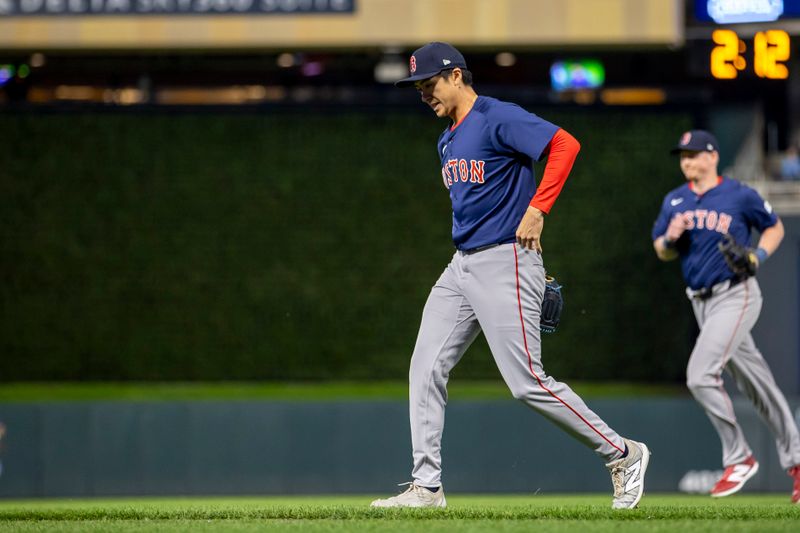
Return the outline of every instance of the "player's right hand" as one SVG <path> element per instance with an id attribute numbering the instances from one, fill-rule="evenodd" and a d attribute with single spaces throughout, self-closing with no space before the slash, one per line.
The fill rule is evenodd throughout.
<path id="1" fill-rule="evenodd" d="M 529 206 L 518 227 L 516 234 L 516 240 L 518 244 L 524 248 L 535 251 L 540 254 L 542 253 L 541 236 L 543 228 L 544 218 L 542 211 L 532 206 Z"/>
<path id="2" fill-rule="evenodd" d="M 680 214 L 673 217 L 669 225 L 665 234 L 665 237 L 669 240 L 674 242 L 678 240 L 686 229 L 687 227 L 687 222 L 685 218 Z"/>

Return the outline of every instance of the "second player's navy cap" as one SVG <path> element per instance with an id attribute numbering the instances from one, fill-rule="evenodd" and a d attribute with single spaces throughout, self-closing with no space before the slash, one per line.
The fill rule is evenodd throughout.
<path id="1" fill-rule="evenodd" d="M 444 70 L 451 69 L 457 67 L 467 69 L 466 62 L 462 54 L 454 47 L 448 43 L 440 42 L 432 42 L 423 46 L 415 51 L 410 58 L 409 65 L 410 76 L 400 80 L 394 84 L 398 87 L 412 86 L 415 82 L 433 77 Z"/>
<path id="2" fill-rule="evenodd" d="M 676 147 L 671 150 L 672 154 L 678 153 L 682 151 L 719 151 L 718 142 L 714 135 L 705 130 L 693 130 L 683 133 Z"/>

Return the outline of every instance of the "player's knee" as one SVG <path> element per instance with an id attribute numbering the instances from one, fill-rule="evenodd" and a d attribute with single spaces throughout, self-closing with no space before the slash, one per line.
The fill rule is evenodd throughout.
<path id="1" fill-rule="evenodd" d="M 447 382 L 449 375 L 449 370 L 440 360 L 436 360 L 432 363 L 428 358 L 413 356 L 409 371 L 409 381 L 412 382 L 420 381 Z"/>
<path id="2" fill-rule="evenodd" d="M 718 380 L 715 376 L 708 374 L 702 374 L 698 375 L 687 375 L 686 386 L 692 392 L 701 390 L 706 388 L 718 386 Z"/>
<path id="3" fill-rule="evenodd" d="M 510 391 L 514 399 L 527 403 L 531 398 L 531 392 L 529 388 L 522 386 L 510 386 Z"/>

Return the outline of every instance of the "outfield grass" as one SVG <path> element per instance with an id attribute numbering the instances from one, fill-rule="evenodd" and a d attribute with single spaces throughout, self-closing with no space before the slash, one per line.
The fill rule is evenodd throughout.
<path id="1" fill-rule="evenodd" d="M 332 496 L 187 499 L 163 498 L 133 499 L 0 501 L 0 531 L 265 531 L 328 532 L 332 531 L 379 532 L 461 532 L 484 531 L 517 532 L 543 531 L 686 532 L 760 532 L 797 531 L 800 526 L 800 506 L 789 504 L 787 495 L 739 495 L 715 501 L 706 496 L 648 494 L 638 509 L 631 511 L 614 511 L 609 508 L 610 495 L 495 495 L 489 496 L 449 495 L 447 509 L 398 510 L 369 509 L 368 503 L 373 496 Z"/>
<path id="2" fill-rule="evenodd" d="M 174 382 L 154 383 L 134 382 L 128 383 L 98 382 L 10 383 L 0 384 L 0 402 L 65 401 L 103 401 L 107 400 L 146 401 L 233 400 L 283 400 L 294 401 L 407 399 L 408 382 L 393 381 L 371 382 L 206 382 L 186 383 Z M 582 396 L 600 398 L 686 395 L 686 389 L 681 385 L 602 382 L 577 382 L 570 382 L 570 386 Z M 501 380 L 484 381 L 453 380 L 448 387 L 450 399 L 460 400 L 511 399 L 511 394 Z"/>

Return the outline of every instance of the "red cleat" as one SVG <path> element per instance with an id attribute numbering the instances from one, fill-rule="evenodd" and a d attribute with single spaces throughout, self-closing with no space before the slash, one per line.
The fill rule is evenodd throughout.
<path id="1" fill-rule="evenodd" d="M 791 499 L 792 503 L 800 503 L 800 465 L 796 465 L 788 470 L 788 474 L 793 478 L 793 490 Z"/>
<path id="2" fill-rule="evenodd" d="M 753 456 L 749 456 L 744 462 L 729 466 L 725 470 L 723 475 L 713 488 L 710 493 L 712 497 L 724 497 L 736 493 L 744 486 L 745 482 L 758 472 L 759 465 Z"/>

